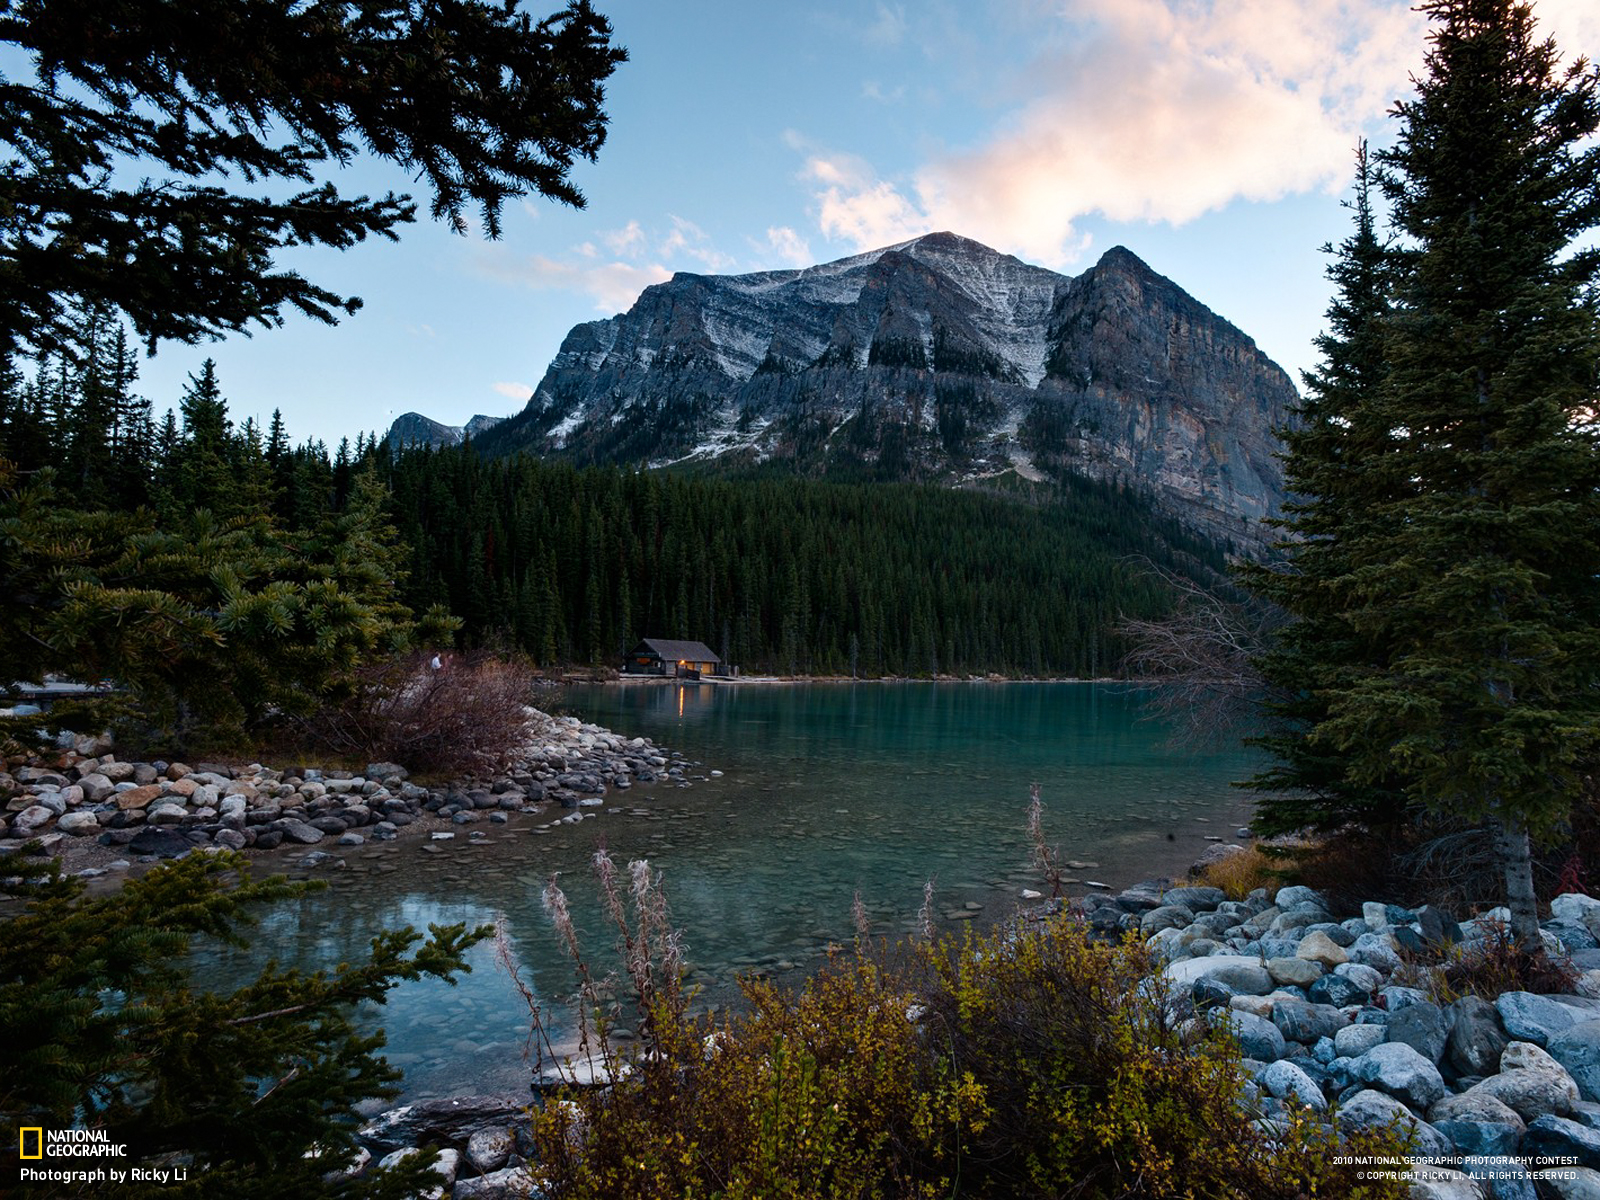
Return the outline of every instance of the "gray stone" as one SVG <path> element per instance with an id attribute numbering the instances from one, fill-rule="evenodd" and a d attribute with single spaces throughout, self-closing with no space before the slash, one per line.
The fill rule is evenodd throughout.
<path id="1" fill-rule="evenodd" d="M 222 848 L 232 850 L 241 850 L 250 844 L 248 836 L 239 830 L 231 829 L 221 829 L 213 837 L 213 844 Z"/>
<path id="2" fill-rule="evenodd" d="M 1330 1005 L 1337 1008 L 1363 1004 L 1370 998 L 1369 994 L 1348 977 L 1337 974 L 1328 974 L 1314 981 L 1308 989 L 1308 999 L 1314 1003 Z"/>
<path id="3" fill-rule="evenodd" d="M 1521 991 L 1504 993 L 1496 999 L 1495 1005 L 1505 1029 L 1511 1038 L 1534 1043 L 1541 1047 L 1547 1046 L 1551 1039 L 1577 1023 L 1577 1018 L 1572 1009 L 1546 996 Z"/>
<path id="4" fill-rule="evenodd" d="M 1449 1157 L 1453 1152 L 1453 1146 L 1448 1138 L 1410 1111 L 1398 1100 L 1380 1091 L 1364 1089 L 1345 1100 L 1337 1109 L 1336 1124 L 1343 1129 L 1360 1130 L 1383 1128 L 1394 1122 L 1402 1134 L 1411 1133 L 1417 1138 L 1419 1154 L 1431 1157 Z"/>
<path id="5" fill-rule="evenodd" d="M 1355 962 L 1348 962 L 1334 967 L 1334 973 L 1352 982 L 1368 996 L 1374 995 L 1383 984 L 1383 975 L 1373 967 Z"/>
<path id="6" fill-rule="evenodd" d="M 1600 900 L 1581 893 L 1565 893 L 1554 898 L 1550 905 L 1553 918 L 1560 921 L 1581 925 L 1589 929 L 1591 934 L 1600 937 Z"/>
<path id="7" fill-rule="evenodd" d="M 1392 1016 L 1388 1024 L 1387 1041 L 1407 1044 L 1437 1066 L 1443 1057 L 1450 1033 L 1449 1021 L 1444 1011 L 1430 1001 L 1406 1007 Z"/>
<path id="8" fill-rule="evenodd" d="M 1522 1152 L 1526 1157 L 1575 1158 L 1578 1165 L 1592 1169 L 1600 1169 L 1600 1132 L 1574 1121 L 1554 1115 L 1544 1115 L 1530 1122 L 1522 1144 Z"/>
<path id="9" fill-rule="evenodd" d="M 45 806 L 34 804 L 17 813 L 12 822 L 13 836 L 27 838 L 49 825 L 55 819 L 55 814 Z"/>
<path id="10" fill-rule="evenodd" d="M 180 804 L 162 803 L 150 807 L 147 811 L 147 819 L 150 824 L 157 825 L 166 825 L 181 824 L 189 814 Z"/>
<path id="11" fill-rule="evenodd" d="M 1402 966 L 1400 958 L 1387 931 L 1360 935 L 1346 952 L 1349 961 L 1370 967 L 1388 975 Z"/>
<path id="12" fill-rule="evenodd" d="M 1162 930 L 1169 929 L 1181 929 L 1191 924 L 1195 918 L 1193 911 L 1180 905 L 1165 904 L 1160 907 L 1146 912 L 1140 920 L 1140 932 L 1147 937 Z"/>
<path id="13" fill-rule="evenodd" d="M 1380 990 L 1378 997 L 1381 1005 L 1392 1015 L 1411 1005 L 1429 1002 L 1426 994 L 1418 989 L 1395 985 L 1391 985 Z"/>
<path id="14" fill-rule="evenodd" d="M 403 781 L 408 778 L 409 772 L 401 765 L 391 762 L 378 762 L 368 764 L 363 773 L 368 780 L 398 780 Z"/>
<path id="15" fill-rule="evenodd" d="M 1300 1067 L 1287 1060 L 1280 1060 L 1271 1063 L 1262 1074 L 1260 1082 L 1272 1096 L 1285 1100 L 1292 1099 L 1317 1112 L 1327 1111 L 1327 1101 L 1320 1088 Z"/>
<path id="16" fill-rule="evenodd" d="M 1316 890 L 1303 886 L 1286 886 L 1279 890 L 1274 899 L 1275 906 L 1282 910 L 1286 910 L 1296 905 L 1305 904 L 1313 904 L 1324 909 L 1329 907 L 1325 898 Z"/>
<path id="17" fill-rule="evenodd" d="M 152 855 L 162 858 L 178 857 L 194 849 L 194 843 L 181 833 L 170 827 L 165 828 L 145 826 L 127 843 L 129 851 L 138 855 Z"/>
<path id="18" fill-rule="evenodd" d="M 1286 999 L 1274 1004 L 1272 1020 L 1287 1040 L 1301 1043 L 1308 1046 L 1314 1044 L 1320 1037 L 1334 1037 L 1338 1030 L 1350 1023 L 1347 1017 L 1336 1008 L 1292 999 Z"/>
<path id="19" fill-rule="evenodd" d="M 515 1149 L 515 1139 L 505 1127 L 492 1127 L 475 1131 L 468 1141 L 466 1152 L 467 1161 L 481 1174 L 496 1171 L 505 1165 L 507 1159 Z"/>
<path id="20" fill-rule="evenodd" d="M 1169 964 L 1163 972 L 1177 990 L 1192 988 L 1196 980 L 1206 976 L 1216 978 L 1239 993 L 1250 995 L 1264 995 L 1272 990 L 1272 980 L 1257 958 L 1244 955 L 1214 955 L 1203 958 L 1192 958 Z"/>
<path id="21" fill-rule="evenodd" d="M 1408 1200 L 1485 1200 L 1485 1195 L 1478 1181 L 1458 1170 L 1430 1164 L 1425 1175 L 1411 1177 L 1407 1191 Z"/>
<path id="22" fill-rule="evenodd" d="M 1226 1014 L 1225 1022 L 1238 1040 L 1243 1057 L 1270 1062 L 1283 1058 L 1286 1046 L 1284 1037 L 1273 1022 L 1248 1012 L 1229 1009 Z"/>
<path id="23" fill-rule="evenodd" d="M 1446 1094 L 1447 1089 L 1435 1065 L 1409 1045 L 1390 1042 L 1375 1047 L 1356 1059 L 1351 1068 L 1354 1078 L 1397 1097 L 1413 1109 L 1422 1111 Z"/>
<path id="24" fill-rule="evenodd" d="M 1462 1167 L 1466 1174 L 1479 1182 L 1486 1189 L 1489 1200 L 1539 1200 L 1531 1175 L 1524 1164 L 1502 1152 L 1498 1154 L 1474 1156 L 1463 1160 Z"/>
<path id="25" fill-rule="evenodd" d="M 303 821 L 293 818 L 283 818 L 276 822 L 276 827 L 286 840 L 305 845 L 311 845 L 322 841 L 326 835 L 320 830 L 315 828 Z"/>
<path id="26" fill-rule="evenodd" d="M 1507 1110 L 1517 1123 L 1484 1122 L 1452 1118 L 1435 1119 L 1431 1122 L 1438 1131 L 1447 1137 L 1461 1154 L 1486 1156 L 1514 1154 L 1519 1147 L 1525 1127 L 1516 1113 Z"/>
<path id="27" fill-rule="evenodd" d="M 61 831 L 77 836 L 87 836 L 97 834 L 101 828 L 96 813 L 85 811 L 68 812 L 59 818 L 57 826 Z"/>
<path id="28" fill-rule="evenodd" d="M 1355 1059 L 1385 1041 L 1386 1037 L 1386 1026 L 1373 1024 L 1353 1024 L 1338 1030 L 1334 1036 L 1335 1052 L 1340 1057 Z"/>
<path id="29" fill-rule="evenodd" d="M 1170 889 L 1162 897 L 1163 904 L 1182 906 L 1196 913 L 1212 911 L 1226 899 L 1226 895 L 1220 888 L 1201 886 L 1189 886 Z"/>
<path id="30" fill-rule="evenodd" d="M 78 785 L 83 789 L 85 800 L 90 803 L 99 803 L 110 797 L 115 791 L 114 782 L 98 771 L 84 776 L 78 781 Z"/>
<path id="31" fill-rule="evenodd" d="M 1553 1037 L 1547 1047 L 1551 1056 L 1567 1070 L 1577 1084 L 1581 1096 L 1587 1101 L 1600 1101 L 1600 1020 L 1586 1020 L 1577 1023 Z M 65 828 L 65 817 L 60 827 Z"/>
<path id="32" fill-rule="evenodd" d="M 1445 1063 L 1458 1075 L 1484 1076 L 1498 1072 L 1500 1059 L 1507 1043 L 1495 1005 L 1480 997 L 1468 995 L 1457 1000 L 1450 1005 L 1453 1022 L 1447 1043 Z"/>

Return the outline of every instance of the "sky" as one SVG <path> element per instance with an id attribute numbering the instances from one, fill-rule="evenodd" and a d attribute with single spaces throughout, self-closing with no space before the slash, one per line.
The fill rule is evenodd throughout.
<path id="1" fill-rule="evenodd" d="M 679 272 L 732 273 L 805 266 L 946 229 L 1063 273 L 1078 274 L 1119 243 L 1249 335 L 1294 377 L 1311 365 L 1329 294 L 1322 247 L 1348 234 L 1347 193 L 1357 140 L 1392 141 L 1391 104 L 1407 95 L 1425 50 L 1426 21 L 1403 0 L 946 0 L 756 3 L 741 0 L 595 0 L 631 56 L 607 85 L 608 137 L 595 163 L 580 163 L 571 176 L 589 201 L 581 211 L 535 197 L 507 207 L 501 240 L 454 234 L 423 216 L 395 242 L 296 252 L 284 259 L 318 284 L 364 298 L 365 308 L 333 327 L 290 315 L 284 327 L 192 347 L 167 343 L 142 364 L 139 390 L 161 411 L 175 405 L 188 376 L 212 356 L 236 422 L 281 410 L 292 440 L 340 441 L 414 410 L 449 424 L 520 411 L 571 326 L 624 311 L 644 287 Z M 1537 0 L 1535 13 L 1566 54 L 1600 55 L 1600 5 L 1591 0 Z M 416 190 L 393 163 L 359 162 L 335 179 L 355 193 Z M 538 17 L 557 3 L 523 4 Z"/>

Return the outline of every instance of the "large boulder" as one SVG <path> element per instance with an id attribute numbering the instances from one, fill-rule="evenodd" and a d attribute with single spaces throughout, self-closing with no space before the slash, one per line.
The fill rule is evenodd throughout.
<path id="1" fill-rule="evenodd" d="M 1557 1166 L 1531 1172 L 1543 1190 L 1542 1195 L 1553 1197 L 1557 1200 L 1600 1200 L 1600 1171 L 1583 1167 L 1567 1166 Z"/>
<path id="2" fill-rule="evenodd" d="M 1324 974 L 1324 968 L 1321 963 L 1310 959 L 1297 957 L 1276 957 L 1265 960 L 1263 965 L 1276 984 L 1305 988 L 1310 986 Z"/>
<path id="3" fill-rule="evenodd" d="M 1545 1115 L 1566 1116 L 1580 1098 L 1579 1089 L 1570 1074 L 1544 1050 L 1529 1042 L 1515 1041 L 1509 1043 L 1500 1060 L 1500 1072 L 1473 1086 L 1466 1094 L 1480 1093 L 1490 1095 L 1512 1108 L 1527 1122 Z"/>
<path id="4" fill-rule="evenodd" d="M 1403 1043 L 1388 1042 L 1375 1047 L 1353 1062 L 1350 1069 L 1354 1080 L 1376 1087 L 1401 1100 L 1414 1110 L 1422 1111 L 1446 1094 L 1447 1089 L 1435 1065 L 1412 1047 Z"/>
<path id="5" fill-rule="evenodd" d="M 1509 1037 L 1546 1047 L 1551 1039 L 1577 1023 L 1577 1016 L 1571 1008 L 1549 997 L 1533 993 L 1519 991 L 1504 993 L 1496 999 L 1495 1006 Z"/>
<path id="6" fill-rule="evenodd" d="M 1574 1121 L 1552 1115 L 1547 1115 L 1530 1122 L 1522 1144 L 1523 1155 L 1530 1157 L 1576 1160 L 1576 1165 L 1592 1169 L 1600 1169 L 1600 1132 Z"/>
<path id="7" fill-rule="evenodd" d="M 1320 1087 L 1298 1066 L 1287 1060 L 1279 1060 L 1271 1063 L 1260 1076 L 1259 1083 L 1273 1096 L 1281 1100 L 1292 1100 L 1316 1112 L 1325 1112 L 1329 1105 Z"/>
<path id="8" fill-rule="evenodd" d="M 1408 1044 L 1435 1065 L 1439 1064 L 1445 1051 L 1450 1031 L 1449 1021 L 1444 1011 L 1436 1004 L 1424 1002 L 1406 1008 L 1392 1015 L 1387 1026 L 1387 1041 Z"/>
<path id="9" fill-rule="evenodd" d="M 1419 1118 L 1394 1097 L 1373 1089 L 1363 1089 L 1342 1103 L 1336 1111 L 1336 1126 L 1348 1130 L 1363 1130 L 1383 1128 L 1394 1122 L 1402 1135 L 1409 1133 L 1415 1135 L 1418 1145 L 1417 1153 L 1425 1157 L 1445 1158 L 1454 1154 L 1451 1141 L 1432 1126 Z"/>
<path id="10" fill-rule="evenodd" d="M 1223 1020 L 1238 1041 L 1243 1057 L 1270 1062 L 1283 1058 L 1286 1048 L 1285 1040 L 1275 1023 L 1246 1011 L 1228 1009 Z"/>
<path id="11" fill-rule="evenodd" d="M 1257 957 L 1242 955 L 1214 955 L 1206 957 L 1186 959 L 1167 965 L 1164 975 L 1180 990 L 1191 989 L 1197 980 L 1209 976 L 1226 984 L 1238 993 L 1250 995 L 1263 995 L 1272 990 L 1273 982 Z"/>
<path id="12" fill-rule="evenodd" d="M 1577 1085 L 1581 1096 L 1587 1101 L 1600 1101 L 1600 1020 L 1586 1020 L 1577 1023 L 1553 1037 L 1548 1046 L 1549 1054 L 1568 1071 Z M 65 828 L 65 817 L 61 826 Z"/>
<path id="13" fill-rule="evenodd" d="M 1588 929 L 1591 934 L 1600 939 L 1600 899 L 1579 893 L 1565 893 L 1554 898 L 1550 905 L 1553 918 L 1559 921 L 1580 925 Z"/>
<path id="14" fill-rule="evenodd" d="M 533 1176 L 527 1167 L 509 1167 L 476 1178 L 458 1180 L 451 1195 L 451 1200 L 526 1200 L 530 1197 L 538 1197 L 544 1194 L 535 1189 Z"/>
<path id="15" fill-rule="evenodd" d="M 1273 1009 L 1273 1021 L 1287 1040 L 1313 1046 L 1320 1038 L 1333 1036 L 1350 1021 L 1348 1016 L 1337 1008 L 1293 999 L 1285 999 L 1275 1002 Z"/>
<path id="16" fill-rule="evenodd" d="M 1456 1095 L 1447 1095 L 1435 1103 L 1427 1113 L 1429 1121 L 1452 1141 L 1463 1154 L 1497 1155 L 1515 1152 L 1526 1129 L 1526 1123 L 1513 1109 L 1487 1093 L 1469 1092 Z"/>
<path id="17" fill-rule="evenodd" d="M 1469 995 L 1458 999 L 1449 1007 L 1452 1023 L 1446 1050 L 1445 1062 L 1457 1076 L 1486 1076 L 1498 1072 L 1500 1059 L 1508 1041 L 1502 1028 L 1498 1012 L 1493 1004 L 1479 996 Z"/>
<path id="18" fill-rule="evenodd" d="M 359 1141 L 381 1154 L 428 1142 L 469 1143 L 473 1133 L 485 1128 L 505 1128 L 527 1120 L 528 1104 L 514 1097 L 493 1095 L 471 1095 L 422 1101 L 383 1112 L 358 1132 Z"/>

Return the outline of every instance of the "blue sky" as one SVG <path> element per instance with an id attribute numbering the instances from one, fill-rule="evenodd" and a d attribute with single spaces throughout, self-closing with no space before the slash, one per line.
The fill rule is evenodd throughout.
<path id="1" fill-rule="evenodd" d="M 284 328 L 193 347 L 167 344 L 142 365 L 140 389 L 160 411 L 176 403 L 187 375 L 212 356 L 236 420 L 282 410 L 291 438 L 335 442 L 414 410 L 450 423 L 518 411 L 572 325 L 624 310 L 642 287 L 680 271 L 722 274 L 810 264 L 945 228 L 1065 273 L 1079 272 L 1121 243 L 1248 334 L 1292 374 L 1310 365 L 1328 294 L 1319 246 L 1345 236 L 1344 195 L 1357 139 L 1390 137 L 1386 112 L 1422 61 L 1424 25 L 1404 0 L 1004 0 L 755 4 L 726 0 L 595 0 L 631 53 L 608 87 L 609 136 L 597 160 L 573 173 L 590 204 L 582 212 L 534 198 L 507 210 L 500 242 L 454 235 L 423 217 L 394 244 L 380 241 L 344 253 L 305 251 L 288 260 L 312 280 L 365 299 L 365 309 L 332 328 L 291 317 Z M 1566 52 L 1600 53 L 1600 7 L 1591 0 L 1540 0 L 1535 11 Z M 386 163 L 359 163 L 339 179 L 353 191 L 408 190 L 406 174 Z"/>

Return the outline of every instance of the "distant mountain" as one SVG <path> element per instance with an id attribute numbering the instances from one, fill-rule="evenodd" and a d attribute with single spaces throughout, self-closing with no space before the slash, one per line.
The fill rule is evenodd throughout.
<path id="1" fill-rule="evenodd" d="M 965 482 L 1012 471 L 1032 480 L 1066 472 L 1123 482 L 1212 533 L 1254 539 L 1284 496 L 1272 429 L 1285 421 L 1298 396 L 1288 377 L 1248 337 L 1120 246 L 1076 278 L 1054 273 L 947 232 L 817 266 L 738 276 L 679 275 L 646 289 L 627 313 L 572 328 L 525 409 L 475 440 L 486 455 L 529 450 L 583 462 L 696 463 L 719 469 L 758 466 L 836 478 Z"/>
<path id="2" fill-rule="evenodd" d="M 433 448 L 458 445 L 466 438 L 478 439 L 480 435 L 502 422 L 506 418 L 475 414 L 464 426 L 448 426 L 415 412 L 409 412 L 395 419 L 386 435 L 386 442 L 394 449 L 410 446 L 426 445 Z"/>

